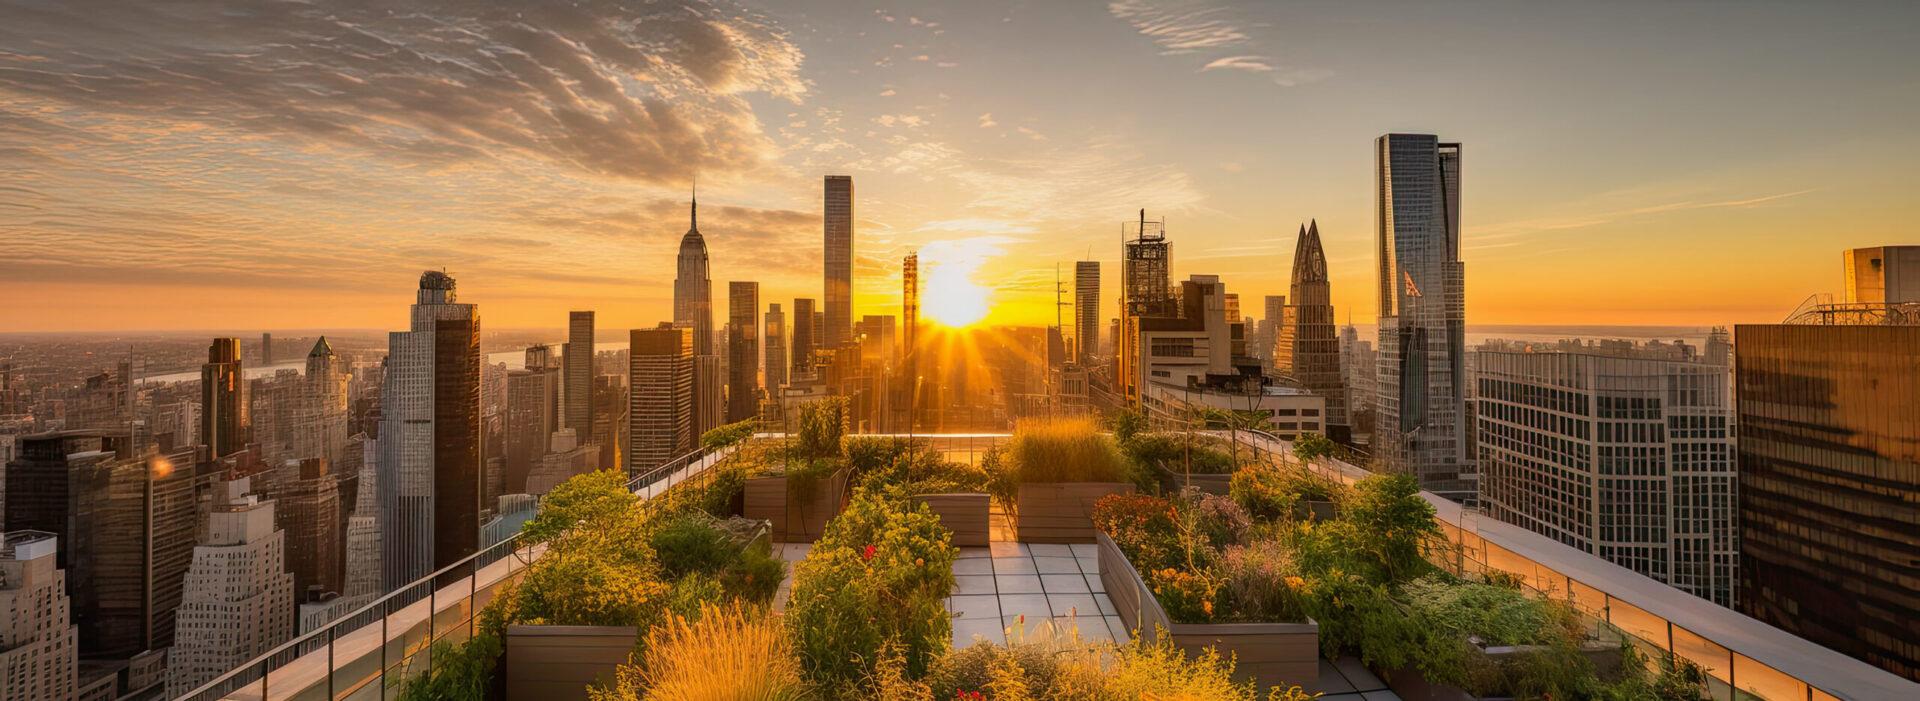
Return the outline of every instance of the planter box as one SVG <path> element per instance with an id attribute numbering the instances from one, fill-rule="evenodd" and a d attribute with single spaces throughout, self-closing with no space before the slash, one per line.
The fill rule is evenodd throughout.
<path id="1" fill-rule="evenodd" d="M 928 504 L 930 508 L 940 519 L 943 525 L 952 531 L 952 544 L 959 547 L 988 547 L 990 539 L 990 497 L 984 493 L 918 494 L 912 498 L 914 502 Z"/>
<path id="2" fill-rule="evenodd" d="M 1187 486 L 1193 486 L 1204 493 L 1223 496 L 1228 495 L 1232 474 L 1184 474 L 1175 466 L 1162 465 L 1157 468 L 1161 475 L 1161 484 L 1171 492 L 1177 491 Z"/>
<path id="3" fill-rule="evenodd" d="M 811 495 L 793 494 L 787 477 L 757 477 L 746 480 L 741 514 L 747 518 L 768 521 L 772 526 L 773 540 L 781 542 L 812 542 L 822 535 L 825 526 L 845 505 L 847 471 L 843 469 L 820 481 Z"/>
<path id="4" fill-rule="evenodd" d="M 1156 643 L 1161 635 L 1170 635 L 1173 643 L 1192 656 L 1212 646 L 1222 657 L 1235 659 L 1235 679 L 1255 682 L 1262 688 L 1278 685 L 1300 685 L 1309 689 L 1317 686 L 1320 661 L 1317 623 L 1311 620 L 1301 623 L 1237 623 L 1195 624 L 1173 623 L 1129 560 L 1105 533 L 1097 534 L 1100 579 L 1121 620 L 1143 640 Z"/>
<path id="5" fill-rule="evenodd" d="M 533 698 L 542 701 L 586 701 L 588 685 L 612 683 L 617 665 L 627 663 L 636 643 L 638 632 L 635 627 L 512 625 L 507 628 L 504 644 L 505 697 L 510 701 Z"/>
<path id="6" fill-rule="evenodd" d="M 1134 485 L 1127 483 L 1025 483 L 1018 486 L 1015 522 L 1017 541 L 1029 543 L 1093 543 L 1095 532 L 1091 519 L 1092 508 L 1100 498 L 1110 494 L 1135 492 Z"/>

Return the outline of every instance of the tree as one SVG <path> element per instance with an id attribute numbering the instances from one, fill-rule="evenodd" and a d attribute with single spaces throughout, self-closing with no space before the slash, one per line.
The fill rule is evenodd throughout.
<path id="1" fill-rule="evenodd" d="M 522 542 L 527 544 L 548 542 L 579 524 L 612 517 L 624 512 L 640 500 L 627 489 L 625 476 L 616 470 L 608 469 L 576 476 L 557 486 L 541 500 L 539 513 L 527 523 L 521 533 Z"/>
<path id="2" fill-rule="evenodd" d="M 1332 456 L 1336 455 L 1339 449 L 1337 444 L 1322 434 L 1309 432 L 1300 434 L 1294 441 L 1293 446 L 1294 455 L 1303 462 L 1311 462 L 1319 458 Z"/>

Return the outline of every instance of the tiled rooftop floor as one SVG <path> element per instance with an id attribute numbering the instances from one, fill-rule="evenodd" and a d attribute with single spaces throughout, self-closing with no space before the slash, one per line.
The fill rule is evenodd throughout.
<path id="1" fill-rule="evenodd" d="M 1003 513 L 992 514 L 992 541 L 987 548 L 962 548 L 953 568 L 956 582 L 955 595 L 947 599 L 948 609 L 956 615 L 953 624 L 954 647 L 959 648 L 982 642 L 1005 644 L 1009 635 L 1031 639 L 1038 636 L 1077 634 L 1082 640 L 1125 640 L 1130 634 L 1103 590 L 1094 544 L 1059 545 L 1015 543 L 1012 530 Z M 1400 701 L 1398 697 L 1354 658 L 1349 657 L 1333 662 L 1321 659 L 1319 680 L 1314 684 L 1301 684 L 1310 691 L 1323 691 L 1322 701 Z M 775 544 L 781 557 L 791 564 L 803 560 L 813 545 L 802 543 Z M 792 587 L 792 568 L 775 596 L 774 610 L 783 610 Z"/>

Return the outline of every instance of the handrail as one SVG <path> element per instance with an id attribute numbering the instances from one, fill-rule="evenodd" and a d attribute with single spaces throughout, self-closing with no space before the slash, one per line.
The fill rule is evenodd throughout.
<path id="1" fill-rule="evenodd" d="M 341 616 L 324 626 L 285 642 L 179 697 L 179 701 L 215 701 L 259 683 L 262 700 L 268 698 L 268 675 L 324 647 L 329 655 L 327 680 L 330 685 L 336 671 L 333 667 L 332 653 L 335 641 L 377 625 L 381 626 L 382 667 L 376 678 L 384 677 L 390 665 L 384 660 L 384 649 L 392 644 L 386 629 L 387 618 L 425 599 L 430 601 L 427 616 L 429 646 L 437 637 L 438 593 L 440 578 L 464 571 L 469 584 L 469 597 L 480 589 L 477 579 L 482 568 L 510 556 L 520 560 L 522 570 L 539 556 L 539 544 L 520 547 L 520 533 L 516 532 L 503 540 L 391 591 Z M 702 449 L 696 450 L 630 478 L 627 483 L 628 490 L 637 493 L 708 457 L 721 457 L 731 450 L 724 449 L 710 453 Z M 510 566 L 503 579 L 517 569 Z M 377 621 L 368 617 L 377 612 Z"/>

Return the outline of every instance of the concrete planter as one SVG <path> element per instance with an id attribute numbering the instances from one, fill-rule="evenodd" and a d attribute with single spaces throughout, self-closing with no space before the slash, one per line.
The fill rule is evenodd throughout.
<path id="1" fill-rule="evenodd" d="M 1029 543 L 1093 543 L 1095 531 L 1090 518 L 1094 505 L 1100 498 L 1110 494 L 1135 492 L 1134 485 L 1126 483 L 1024 483 L 1018 486 L 1015 520 L 1017 541 Z"/>
<path id="2" fill-rule="evenodd" d="M 911 498 L 915 503 L 926 503 L 952 533 L 952 544 L 959 547 L 988 547 L 990 539 L 990 500 L 986 493 L 919 494 Z"/>
<path id="3" fill-rule="evenodd" d="M 1204 493 L 1223 496 L 1228 495 L 1232 474 L 1185 474 L 1176 466 L 1161 465 L 1157 467 L 1161 477 L 1161 483 L 1170 492 L 1175 492 L 1187 486 L 1193 486 Z"/>
<path id="4" fill-rule="evenodd" d="M 1260 687 L 1297 684 L 1310 688 L 1317 684 L 1319 665 L 1318 624 L 1310 619 L 1301 623 L 1241 623 L 1189 624 L 1172 622 L 1138 572 L 1114 542 L 1105 533 L 1097 533 L 1100 578 L 1123 623 L 1145 641 L 1158 641 L 1160 635 L 1170 635 L 1174 644 L 1193 656 L 1212 646 L 1221 656 L 1234 658 L 1236 680 L 1256 682 Z"/>
<path id="5" fill-rule="evenodd" d="M 743 517 L 768 521 L 772 527 L 773 540 L 781 542 L 813 542 L 823 534 L 825 525 L 845 506 L 847 470 L 841 469 L 819 482 L 811 494 L 798 494 L 791 488 L 787 477 L 757 477 L 746 480 L 742 510 Z"/>
<path id="6" fill-rule="evenodd" d="M 505 693 L 506 701 L 586 701 L 588 685 L 612 683 L 617 665 L 627 663 L 637 641 L 638 631 L 635 627 L 586 626 L 510 625 L 506 630 L 504 659 Z"/>

